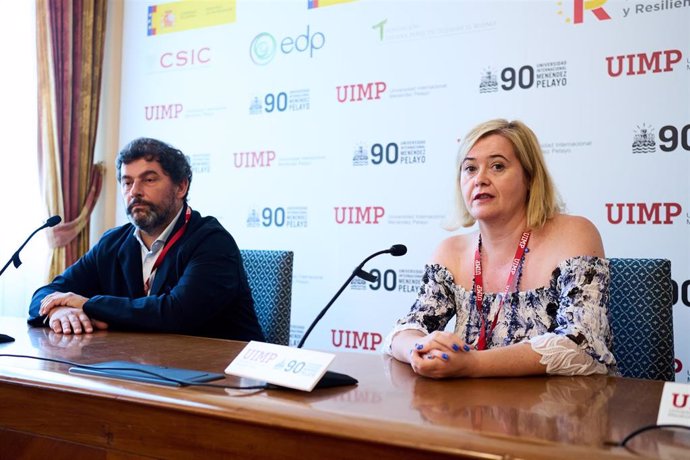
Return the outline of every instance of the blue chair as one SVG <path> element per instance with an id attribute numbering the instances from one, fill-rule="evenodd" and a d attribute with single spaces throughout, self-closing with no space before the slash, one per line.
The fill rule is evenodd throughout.
<path id="1" fill-rule="evenodd" d="M 620 372 L 625 377 L 670 381 L 674 381 L 674 355 L 671 264 L 669 260 L 658 259 L 610 258 L 611 283 L 610 288 L 610 318 L 614 341 L 613 352 L 617 360 Z"/>
<path id="2" fill-rule="evenodd" d="M 276 250 L 241 250 L 241 255 L 254 301 L 255 308 L 259 322 L 267 342 L 282 345 L 288 345 L 290 334 L 291 302 L 293 266 L 293 252 Z"/>

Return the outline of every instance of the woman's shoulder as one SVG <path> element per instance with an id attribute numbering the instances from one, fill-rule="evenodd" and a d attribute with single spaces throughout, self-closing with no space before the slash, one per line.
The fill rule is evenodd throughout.
<path id="1" fill-rule="evenodd" d="M 580 229 L 592 229 L 596 230 L 596 228 L 590 220 L 583 216 L 562 213 L 558 213 L 553 217 L 546 222 L 550 223 L 558 227 L 569 227 L 574 226 Z"/>
<path id="2" fill-rule="evenodd" d="M 599 232 L 595 225 L 587 218 L 580 216 L 565 214 L 558 214 L 547 221 L 544 227 L 544 236 L 549 245 L 551 250 L 554 255 L 558 254 L 558 259 L 562 260 L 578 256 L 592 256 L 601 258 L 605 257 L 602 240 Z"/>
<path id="3" fill-rule="evenodd" d="M 465 286 L 471 285 L 470 268 L 468 265 L 472 262 L 472 257 L 477 241 L 477 231 L 472 233 L 455 235 L 445 239 L 438 245 L 429 262 L 430 265 L 437 265 L 445 268 L 453 279 L 454 284 Z"/>
<path id="4" fill-rule="evenodd" d="M 468 234 L 461 234 L 452 236 L 445 239 L 438 245 L 431 258 L 430 263 L 444 266 L 450 268 L 473 246 L 477 233 L 473 232 Z"/>

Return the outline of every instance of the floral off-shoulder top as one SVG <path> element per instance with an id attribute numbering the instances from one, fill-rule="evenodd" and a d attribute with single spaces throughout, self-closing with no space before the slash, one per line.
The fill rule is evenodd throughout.
<path id="1" fill-rule="evenodd" d="M 547 374 L 575 375 L 582 374 L 617 374 L 615 359 L 612 353 L 612 337 L 608 319 L 608 307 L 610 274 L 608 260 L 597 257 L 579 256 L 564 260 L 554 269 L 549 286 L 536 289 L 511 293 L 499 313 L 496 326 L 487 342 L 487 349 L 528 341 L 536 352 L 542 355 L 541 363 L 545 365 Z M 475 306 L 475 294 L 454 283 L 453 277 L 447 268 L 437 264 L 426 266 L 416 301 L 407 315 L 400 319 L 386 339 L 384 350 L 390 353 L 391 339 L 400 331 L 411 329 L 418 330 L 426 334 L 445 329 L 449 321 L 455 316 L 455 334 L 471 346 L 476 345 L 481 325 L 481 317 Z M 485 293 L 481 313 L 489 325 L 498 309 L 503 294 Z"/>

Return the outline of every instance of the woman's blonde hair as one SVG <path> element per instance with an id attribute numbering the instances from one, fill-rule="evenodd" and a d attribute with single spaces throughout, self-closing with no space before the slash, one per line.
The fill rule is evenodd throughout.
<path id="1" fill-rule="evenodd" d="M 476 143 L 481 139 L 494 134 L 502 136 L 512 144 L 515 153 L 525 173 L 528 186 L 527 203 L 527 224 L 529 228 L 539 228 L 550 218 L 562 210 L 562 205 L 547 169 L 538 139 L 532 130 L 519 120 L 510 121 L 503 119 L 495 119 L 481 123 L 468 132 L 461 145 L 457 156 L 455 197 L 456 203 L 456 215 L 446 227 L 449 230 L 472 226 L 476 222 L 468 210 L 463 197 L 460 182 L 461 168 L 463 160 Z"/>

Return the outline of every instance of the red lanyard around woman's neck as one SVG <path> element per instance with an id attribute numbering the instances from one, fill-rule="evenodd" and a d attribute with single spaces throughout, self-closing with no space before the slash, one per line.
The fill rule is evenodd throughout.
<path id="1" fill-rule="evenodd" d="M 190 206 L 187 206 L 185 213 L 185 218 L 184 223 L 180 229 L 170 238 L 161 251 L 156 259 L 149 275 L 144 284 L 145 295 L 148 295 L 150 289 L 150 285 L 151 279 L 154 273 L 161 264 L 165 256 L 171 247 L 179 240 L 186 230 L 189 221 L 191 217 L 191 213 L 192 211 Z"/>
<path id="2" fill-rule="evenodd" d="M 476 304 L 477 311 L 481 320 L 481 326 L 477 346 L 478 351 L 486 349 L 487 336 L 492 333 L 496 325 L 499 314 L 511 290 L 516 288 L 517 278 L 517 274 L 531 234 L 532 233 L 526 230 L 522 235 L 517 247 L 505 287 L 505 291 L 491 325 L 491 329 L 487 331 L 487 326 L 486 321 L 482 313 L 482 308 L 484 296 L 482 271 L 481 256 L 481 235 L 480 233 L 474 260 L 474 284 Z"/>

